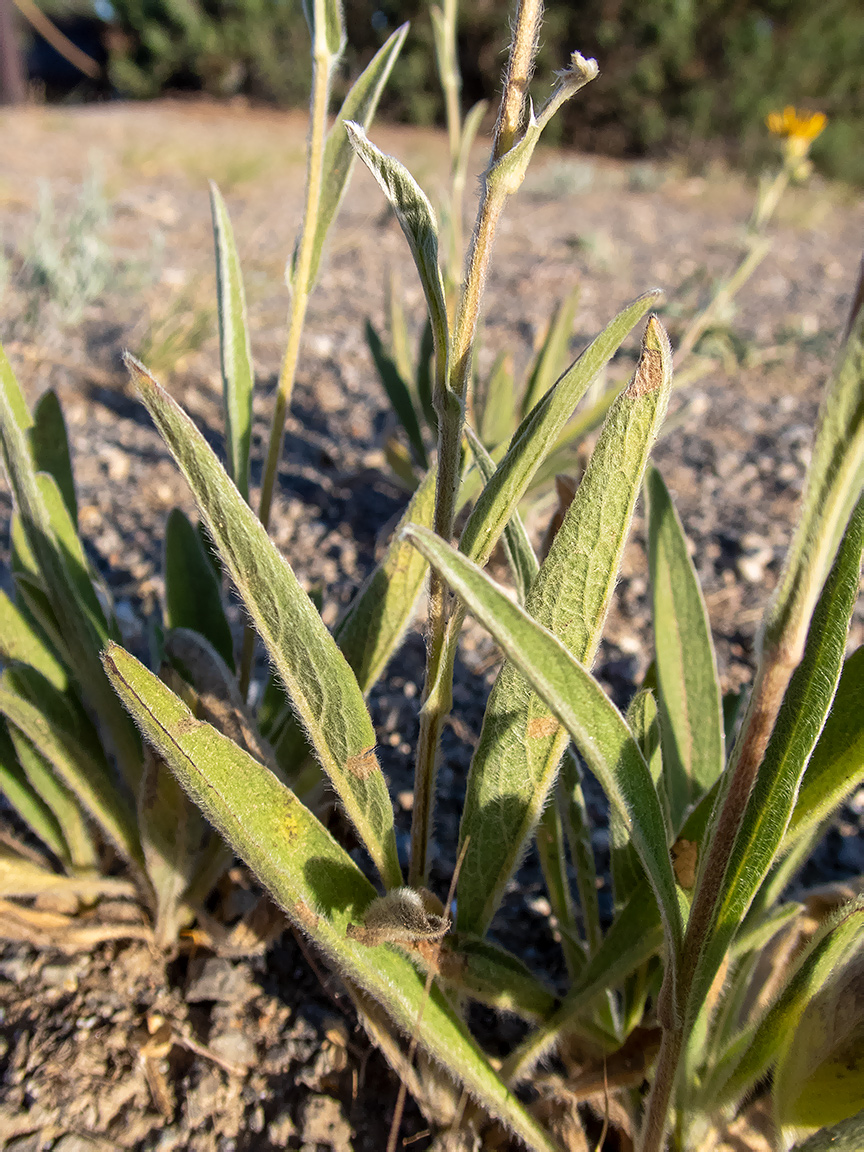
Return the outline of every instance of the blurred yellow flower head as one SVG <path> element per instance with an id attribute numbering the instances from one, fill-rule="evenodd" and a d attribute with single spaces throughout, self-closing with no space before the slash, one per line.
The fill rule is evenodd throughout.
<path id="1" fill-rule="evenodd" d="M 785 107 L 782 112 L 772 112 L 766 118 L 766 124 L 770 132 L 784 139 L 784 151 L 790 160 L 803 160 L 807 155 L 814 140 L 821 134 L 827 123 L 825 113 L 798 111 L 791 105 Z"/>

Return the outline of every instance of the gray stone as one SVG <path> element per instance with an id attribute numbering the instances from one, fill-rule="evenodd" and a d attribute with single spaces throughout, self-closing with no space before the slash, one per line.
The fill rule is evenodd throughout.
<path id="1" fill-rule="evenodd" d="M 231 964 L 227 959 L 219 957 L 197 958 L 190 965 L 186 994 L 186 1000 L 190 1003 L 213 1001 L 232 1003 L 245 1000 L 250 992 L 250 983 L 248 971 L 245 966 Z"/>

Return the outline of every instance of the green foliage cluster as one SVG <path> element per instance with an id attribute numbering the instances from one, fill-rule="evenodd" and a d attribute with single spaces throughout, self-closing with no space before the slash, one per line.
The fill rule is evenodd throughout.
<path id="1" fill-rule="evenodd" d="M 766 0 L 756 5 L 717 0 L 711 3 L 625 0 L 615 6 L 593 0 L 578 6 L 553 0 L 547 7 L 545 31 L 537 59 L 536 88 L 543 92 L 566 61 L 562 46 L 575 44 L 601 61 L 601 75 L 577 111 L 565 112 L 551 128 L 550 139 L 604 153 L 634 154 L 679 148 L 703 150 L 705 142 L 723 141 L 735 158 L 757 163 L 765 154 L 764 116 L 773 109 L 790 104 L 816 107 L 829 115 L 830 125 L 814 150 L 815 161 L 826 174 L 854 182 L 864 181 L 864 96 L 860 78 L 864 46 L 864 14 L 854 0 L 829 0 L 816 6 L 804 0 Z M 308 60 L 297 50 L 302 24 L 300 5 L 268 0 L 207 0 L 193 5 L 182 0 L 117 0 L 114 11 L 125 37 L 113 55 L 112 78 L 122 92 L 149 97 L 169 87 L 192 87 L 223 95 L 239 92 L 287 103 L 299 103 L 308 85 Z M 421 125 L 441 118 L 443 111 L 434 62 L 434 36 L 424 0 L 362 0 L 349 6 L 346 18 L 351 70 L 366 62 L 396 26 L 409 19 L 416 32 L 396 66 L 384 106 L 386 113 Z M 507 35 L 508 6 L 486 0 L 471 0 L 460 7 L 458 53 L 467 104 L 496 92 L 502 65 L 499 47 Z"/>
<path id="2" fill-rule="evenodd" d="M 13 494 L 16 601 L 2 598 L 2 789 L 46 847 L 42 882 L 111 886 L 98 855 L 103 841 L 115 846 L 152 909 L 166 947 L 233 850 L 339 974 L 368 1030 L 431 1117 L 451 1128 L 440 1147 L 471 1147 L 490 1118 L 537 1152 L 585 1145 L 574 1066 L 604 1086 L 605 1118 L 645 1152 L 697 1150 L 769 1074 L 784 1148 L 804 1131 L 833 1125 L 830 1146 L 852 1152 L 864 1088 L 861 1060 L 864 896 L 845 900 L 816 926 L 785 890 L 839 804 L 864 781 L 864 648 L 845 656 L 849 620 L 858 596 L 864 533 L 864 302 L 860 293 L 819 418 L 799 523 L 763 626 L 754 682 L 738 723 L 726 723 L 707 613 L 679 517 L 651 456 L 672 388 L 672 351 L 649 291 L 621 311 L 561 375 L 539 362 L 513 407 L 516 429 L 495 460 L 476 431 L 471 372 L 481 298 L 498 219 L 522 181 L 540 135 L 566 102 L 596 77 L 596 64 L 574 52 L 549 97 L 528 117 L 524 95 L 541 5 L 518 4 L 506 80 L 463 284 L 447 284 L 439 262 L 439 228 L 429 200 L 403 165 L 377 149 L 365 133 L 407 31 L 396 30 L 357 81 L 328 129 L 329 86 L 345 45 L 339 0 L 313 0 L 307 12 L 314 47 L 306 209 L 290 271 L 291 315 L 258 514 L 249 503 L 249 433 L 255 385 L 241 271 L 223 198 L 212 187 L 227 452 L 224 466 L 190 418 L 140 362 L 126 358 L 137 390 L 195 497 L 205 535 L 176 512 L 166 528 L 166 609 L 146 664 L 124 649 L 76 534 L 74 488 L 59 408 L 49 393 L 31 417 L 5 358 L 0 358 L 0 447 Z M 269 536 L 267 522 L 308 297 L 356 155 L 375 176 L 409 244 L 428 310 L 427 370 L 413 395 L 393 384 L 421 479 L 382 560 L 332 633 Z M 465 787 L 455 911 L 426 889 L 440 737 L 451 708 L 455 653 L 466 611 L 495 638 L 506 660 L 491 693 Z M 427 579 L 427 663 L 416 758 L 411 855 L 406 878 L 366 697 L 405 632 Z M 573 412 L 627 336 L 647 317 L 639 359 L 629 383 L 611 400 L 585 471 L 545 557 L 536 555 L 519 515 L 520 502 L 552 455 Z M 639 496 L 646 501 L 655 661 L 625 715 L 591 672 Z M 521 858 L 536 843 L 568 970 L 567 990 L 557 992 L 486 934 Z M 609 800 L 613 921 L 600 923 L 596 867 L 581 779 L 589 770 Z M 470 1001 L 519 1015 L 528 1025 L 524 1040 L 502 1060 L 493 1060 L 469 1028 Z M 318 800 L 324 780 L 369 859 L 365 871 L 328 826 Z M 223 615 L 221 573 L 242 597 L 251 624 L 238 661 Z M 433 10 L 441 72 L 451 87 L 455 3 Z M 245 705 L 256 634 L 273 670 L 255 713 Z M 484 570 L 500 541 L 510 563 L 513 589 L 500 588 Z M 421 408 L 437 431 L 434 452 L 418 431 Z M 539 1067 L 556 1050 L 567 1075 Z M 463 152 L 461 123 L 452 138 L 454 166 Z M 23 861 L 7 847 L 25 896 Z M 771 948 L 777 960 L 767 977 L 759 962 Z M 455 513 L 471 501 L 458 532 Z"/>

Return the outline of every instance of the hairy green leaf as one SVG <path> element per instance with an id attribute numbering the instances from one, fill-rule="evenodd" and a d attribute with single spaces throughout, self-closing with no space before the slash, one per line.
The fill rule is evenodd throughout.
<path id="1" fill-rule="evenodd" d="M 749 907 L 776 856 L 791 815 L 801 778 L 829 711 L 842 667 L 849 618 L 857 599 L 864 529 L 864 500 L 854 515 L 814 612 L 802 660 L 792 677 L 729 857 L 714 924 L 697 967 L 691 1002 L 694 1010 L 699 998 L 703 997 Z"/>
<path id="2" fill-rule="evenodd" d="M 475 412 L 479 412 L 478 430 L 483 444 L 494 448 L 508 439 L 515 422 L 516 405 L 515 384 L 512 355 L 502 350 L 496 357 L 481 388 L 479 382 L 476 389 Z"/>
<path id="3" fill-rule="evenodd" d="M 216 259 L 221 374 L 222 378 L 228 472 L 244 499 L 248 500 L 248 479 L 251 436 L 254 377 L 243 279 L 230 218 L 222 196 L 215 182 L 210 181 L 210 196 Z"/>
<path id="4" fill-rule="evenodd" d="M 53 686 L 62 692 L 68 685 L 68 676 L 62 664 L 14 603 L 9 598 L 0 588 L 0 658 L 5 664 L 16 661 L 29 664 L 43 674 Z"/>
<path id="5" fill-rule="evenodd" d="M 131 808 L 106 765 L 67 731 L 59 730 L 48 721 L 43 710 L 0 683 L 0 713 L 27 738 L 39 754 L 49 762 L 57 776 L 127 859 L 143 867 L 143 861 L 135 820 Z"/>
<path id="6" fill-rule="evenodd" d="M 382 1004 L 403 1033 L 416 1031 L 422 1047 L 532 1148 L 551 1152 L 555 1147 L 499 1079 L 444 995 L 433 985 L 427 1001 L 424 996 L 424 976 L 398 948 L 392 945 L 365 946 L 349 933 L 349 924 L 362 923 L 364 912 L 377 894 L 367 879 L 321 824 L 274 775 L 211 727 L 195 719 L 180 699 L 125 651 L 113 644 L 104 655 L 107 673 L 148 740 L 167 761 L 185 789 L 304 933 L 321 949 L 338 970 Z"/>
<path id="7" fill-rule="evenodd" d="M 629 387 L 622 392 L 611 411 L 589 466 L 545 560 L 532 583 L 525 604 L 526 612 L 556 635 L 580 664 L 590 668 L 600 639 L 649 454 L 666 409 L 671 382 L 671 353 L 663 329 L 652 319 L 646 333 L 642 359 Z M 459 877 L 458 927 L 478 931 L 488 926 L 538 819 L 570 737 L 566 728 L 555 720 L 551 703 L 527 683 L 517 661 L 503 667 L 490 695 L 480 739 L 470 769 L 459 838 L 470 841 Z"/>
<path id="8" fill-rule="evenodd" d="M 525 1019 L 537 1021 L 549 1016 L 559 1003 L 556 995 L 540 981 L 522 961 L 502 947 L 492 942 L 470 934 L 455 932 L 446 938 L 439 960 L 439 975 L 443 982 L 464 994 L 499 1011 L 511 1012 Z"/>
<path id="9" fill-rule="evenodd" d="M 568 359 L 568 350 L 581 290 L 577 284 L 557 305 L 550 321 L 548 330 L 532 365 L 522 398 L 520 415 L 523 419 L 555 382 L 565 367 Z"/>
<path id="10" fill-rule="evenodd" d="M 808 1004 L 849 956 L 860 950 L 864 934 L 864 896 L 841 909 L 825 923 L 800 953 L 781 990 L 760 1020 L 744 1031 L 735 1039 L 715 1068 L 705 1089 L 706 1096 L 714 1106 L 736 1100 L 765 1073 L 791 1039 Z"/>
<path id="11" fill-rule="evenodd" d="M 394 361 L 385 350 L 380 338 L 372 323 L 367 319 L 365 329 L 367 343 L 380 380 L 386 392 L 394 411 L 408 438 L 416 463 L 424 470 L 427 466 L 427 457 L 419 422 L 408 387 Z"/>
<path id="12" fill-rule="evenodd" d="M 6 724 L 0 719 L 0 791 L 20 817 L 55 856 L 65 865 L 70 859 L 69 851 L 58 818 L 29 781 L 19 761 Z"/>
<path id="13" fill-rule="evenodd" d="M 438 230 L 433 209 L 428 199 L 406 168 L 394 158 L 384 154 L 368 140 L 362 125 L 346 120 L 346 126 L 352 146 L 367 166 L 392 206 L 412 252 L 426 300 L 437 350 L 446 349 L 448 325 L 443 282 L 438 261 Z"/>
<path id="14" fill-rule="evenodd" d="M 520 604 L 524 602 L 529 588 L 539 569 L 539 562 L 518 511 L 514 511 L 504 529 L 503 539 Z M 496 464 L 475 432 L 466 423 L 464 430 L 477 467 L 482 477 L 484 485 L 488 484 L 494 475 Z"/>
<path id="15" fill-rule="evenodd" d="M 428 563 L 402 535 L 402 530 L 409 522 L 431 527 L 434 515 L 436 472 L 434 467 L 426 476 L 412 497 L 391 539 L 384 557 L 352 600 L 345 614 L 334 627 L 334 637 L 355 675 L 363 693 L 367 694 L 377 681 L 398 646 L 413 615 L 428 569 Z"/>
<path id="16" fill-rule="evenodd" d="M 14 497 L 20 536 L 29 550 L 41 587 L 33 590 L 44 598 L 48 611 L 42 615 L 56 622 L 48 635 L 62 637 L 60 647 L 86 699 L 91 703 L 114 749 L 126 780 L 133 788 L 140 772 L 140 747 L 134 729 L 107 684 L 99 662 L 99 649 L 112 631 L 93 590 L 83 551 L 57 484 L 49 474 L 36 474 L 26 435 L 15 413 L 20 407 L 20 394 L 4 356 L 0 356 L 0 447 Z M 29 608 L 32 598 L 26 597 Z"/>
<path id="17" fill-rule="evenodd" d="M 724 765 L 724 737 L 717 667 L 707 611 L 681 523 L 659 471 L 652 466 L 645 477 L 648 514 L 648 548 L 663 757 L 663 772 L 673 830 L 678 831 L 687 808 L 718 779 Z"/>
<path id="18" fill-rule="evenodd" d="M 801 1143 L 796 1143 L 791 1152 L 859 1152 L 864 1145 L 864 1108 L 855 1115 L 828 1128 L 823 1128 Z"/>
<path id="19" fill-rule="evenodd" d="M 322 187 L 318 210 L 309 279 L 310 287 L 317 278 L 326 236 L 339 208 L 347 187 L 356 155 L 350 141 L 345 125 L 346 121 L 356 122 L 368 130 L 376 111 L 379 100 L 405 39 L 409 26 L 407 22 L 394 31 L 350 89 L 327 137 L 322 166 Z"/>
<path id="20" fill-rule="evenodd" d="M 813 609 L 829 571 L 854 508 L 864 487 L 864 305 L 864 295 L 859 291 L 856 299 L 857 313 L 852 317 L 847 338 L 821 407 L 811 463 L 808 471 L 801 516 L 788 552 L 781 577 L 763 626 L 763 649 L 768 654 L 781 642 L 787 656 L 797 657 L 803 646 Z"/>
<path id="21" fill-rule="evenodd" d="M 393 826 L 393 814 L 385 782 L 374 751 L 375 735 L 358 682 L 315 608 L 251 509 L 242 499 L 209 446 L 191 420 L 136 360 L 126 357 L 140 395 L 188 482 L 219 553 L 251 616 L 324 769 L 387 886 L 398 887 L 402 881 Z"/>
<path id="22" fill-rule="evenodd" d="M 514 434 L 507 452 L 477 501 L 460 537 L 460 550 L 481 566 L 485 565 L 502 533 L 525 493 L 533 477 L 576 405 L 597 375 L 618 349 L 621 343 L 656 301 L 660 293 L 656 290 L 645 294 L 619 313 L 539 402 L 522 422 Z"/>
<path id="23" fill-rule="evenodd" d="M 184 628 L 196 631 L 208 640 L 230 668 L 234 668 L 232 635 L 222 604 L 221 587 L 198 531 L 179 508 L 173 508 L 166 523 L 164 551 L 165 597 L 165 624 L 169 629 Z"/>
<path id="24" fill-rule="evenodd" d="M 864 645 L 846 660 L 827 720 L 803 776 L 784 844 L 784 850 L 819 826 L 864 779 Z"/>
<path id="25" fill-rule="evenodd" d="M 36 470 L 52 475 L 60 491 L 74 529 L 78 531 L 78 510 L 66 426 L 59 400 L 53 389 L 48 389 L 41 395 L 34 408 L 34 422 L 29 431 L 31 449 Z"/>
<path id="26" fill-rule="evenodd" d="M 587 670 L 571 656 L 559 639 L 514 604 L 477 566 L 425 528 L 409 527 L 406 532 L 490 633 L 572 737 L 581 755 L 626 823 L 658 901 L 670 946 L 670 961 L 674 966 L 682 935 L 681 917 L 666 839 L 666 829 L 661 807 L 645 761 L 619 712 Z M 485 814 L 500 836 L 512 837 L 512 826 L 526 801 L 500 788 L 496 790 L 495 805 Z M 463 921 L 460 896 L 459 924 L 469 930 L 484 923 L 479 912 L 475 924 Z"/>

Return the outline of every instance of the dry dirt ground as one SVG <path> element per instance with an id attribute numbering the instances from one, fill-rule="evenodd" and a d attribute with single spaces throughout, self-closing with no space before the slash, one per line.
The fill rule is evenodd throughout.
<path id="1" fill-rule="evenodd" d="M 2 112 L 3 166 L 0 172 L 0 235 L 5 253 L 0 334 L 29 399 L 53 385 L 64 401 L 75 461 L 83 535 L 114 592 L 129 644 L 140 649 L 161 592 L 161 537 L 168 509 L 191 501 L 158 436 L 127 388 L 118 355 L 125 346 L 143 356 L 217 444 L 221 425 L 207 177 L 217 180 L 229 203 L 246 278 L 258 388 L 254 474 L 257 478 L 283 338 L 287 296 L 283 276 L 302 205 L 304 118 L 195 102 Z M 201 954 L 162 961 L 140 944 L 106 945 L 83 957 L 6 946 L 0 962 L 0 1144 L 11 1151 L 121 1149 L 383 1148 L 397 1085 L 360 1031 L 338 986 L 323 992 L 288 931 L 260 954 L 235 960 Z M 748 683 L 757 621 L 777 575 L 800 494 L 819 397 L 847 316 L 860 256 L 864 208 L 850 191 L 816 182 L 788 194 L 773 228 L 774 248 L 739 298 L 728 336 L 715 340 L 716 368 L 673 396 L 669 430 L 654 454 L 677 501 L 706 593 L 725 690 Z M 655 284 L 667 292 L 663 315 L 675 340 L 711 284 L 733 268 L 755 189 L 742 176 L 544 152 L 501 224 L 488 290 L 481 370 L 502 347 L 523 367 L 556 300 L 578 282 L 582 297 L 571 346 L 575 354 L 626 301 Z M 320 287 L 313 298 L 282 464 L 273 535 L 305 583 L 323 588 L 325 618 L 331 623 L 365 575 L 405 498 L 388 473 L 381 450 L 393 424 L 364 345 L 363 321 L 383 324 L 386 279 L 395 272 L 410 315 L 419 316 L 421 298 L 403 239 L 367 173 L 358 171 L 333 235 Z M 108 268 L 106 287 L 76 315 L 75 297 L 33 286 L 39 183 L 47 181 L 64 221 L 89 172 L 99 174 L 109 210 L 106 251 L 81 258 L 91 277 Z M 468 626 L 456 686 L 457 724 L 446 735 L 434 885 L 444 894 L 452 866 L 461 787 L 498 653 L 477 627 Z M 398 797 L 404 848 L 423 645 L 414 631 L 372 697 L 384 768 Z M 638 519 L 597 666 L 618 701 L 625 700 L 650 660 L 645 556 Z M 529 857 L 495 927 L 553 981 L 562 974 L 538 869 Z M 863 796 L 843 812 L 807 874 L 811 882 L 864 873 Z M 433 197 L 443 188 L 447 144 L 437 134 L 383 127 L 372 138 L 405 161 Z M 505 1047 L 514 1041 L 509 1022 L 480 1021 L 492 1043 Z M 547 499 L 528 510 L 529 529 L 539 538 L 552 511 Z M 241 877 L 226 899 L 238 917 L 254 898 Z M 602 803 L 591 794 L 601 866 L 607 849 Z M 631 341 L 612 366 L 612 377 L 627 378 L 636 352 Z M 0 535 L 5 542 L 11 503 L 0 481 Z M 148 1029 L 167 1026 L 175 1041 L 152 1045 Z M 422 1117 L 409 1110 L 405 1132 L 422 1130 Z M 864 641 L 860 605 L 850 643 Z"/>

